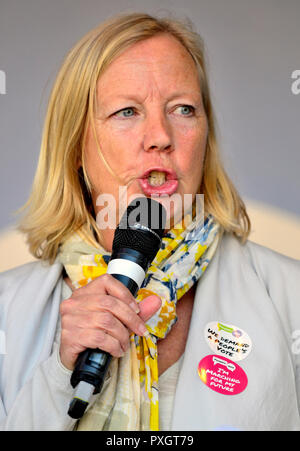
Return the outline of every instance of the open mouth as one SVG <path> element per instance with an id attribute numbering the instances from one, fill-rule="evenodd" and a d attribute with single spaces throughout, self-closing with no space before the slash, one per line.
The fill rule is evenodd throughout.
<path id="1" fill-rule="evenodd" d="M 160 195 L 171 195 L 176 192 L 178 186 L 178 182 L 176 174 L 174 171 L 164 168 L 152 168 L 147 170 L 139 180 L 141 188 L 145 195 Z"/>
<path id="2" fill-rule="evenodd" d="M 166 181 L 166 174 L 167 173 L 158 171 L 154 170 L 156 171 L 151 171 L 148 177 L 148 181 L 151 186 L 159 186 L 163 185 Z"/>

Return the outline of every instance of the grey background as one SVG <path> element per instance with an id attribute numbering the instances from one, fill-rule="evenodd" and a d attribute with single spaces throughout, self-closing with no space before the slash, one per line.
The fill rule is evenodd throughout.
<path id="1" fill-rule="evenodd" d="M 189 17 L 206 43 L 212 97 L 218 123 L 220 144 L 226 168 L 242 196 L 278 207 L 288 212 L 300 215 L 300 151 L 299 147 L 300 111 L 300 96 L 292 93 L 292 72 L 300 68 L 300 0 L 184 0 L 145 0 L 141 1 L 113 0 L 0 0 L 0 69 L 6 73 L 6 95 L 0 95 L 0 205 L 0 229 L 16 222 L 13 212 L 27 200 L 37 163 L 43 123 L 48 96 L 56 74 L 65 54 L 88 30 L 115 13 L 141 11 L 156 14 L 170 13 L 180 18 Z"/>

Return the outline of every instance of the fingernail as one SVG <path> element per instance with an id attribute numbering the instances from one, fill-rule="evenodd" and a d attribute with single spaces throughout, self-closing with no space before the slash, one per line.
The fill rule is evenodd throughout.
<path id="1" fill-rule="evenodd" d="M 130 305 L 133 310 L 137 313 L 140 313 L 140 308 L 137 306 L 139 305 L 134 302 L 133 301 Z"/>
<path id="2" fill-rule="evenodd" d="M 147 336 L 144 334 L 147 334 L 148 331 L 147 330 L 146 326 L 142 324 L 140 325 L 139 325 L 138 329 L 139 333 L 143 335 L 143 336 Z"/>
<path id="3" fill-rule="evenodd" d="M 149 331 L 147 330 L 146 326 L 142 325 L 140 325 L 139 328 L 139 332 L 146 338 L 148 338 L 150 335 Z"/>

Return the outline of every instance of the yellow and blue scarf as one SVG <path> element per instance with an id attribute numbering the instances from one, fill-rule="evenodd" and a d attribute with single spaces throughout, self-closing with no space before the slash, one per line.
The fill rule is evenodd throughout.
<path id="1" fill-rule="evenodd" d="M 200 218 L 193 219 L 191 213 L 184 218 L 180 227 L 176 226 L 164 235 L 161 247 L 147 272 L 146 277 L 137 295 L 138 303 L 149 295 L 156 294 L 162 299 L 162 306 L 151 318 L 146 324 L 150 337 L 146 338 L 132 334 L 130 338 L 130 346 L 123 358 L 113 359 L 110 365 L 110 378 L 109 383 L 105 384 L 96 401 L 78 423 L 77 430 L 151 430 L 155 431 L 159 430 L 159 398 L 157 352 L 157 340 L 165 338 L 172 326 L 176 321 L 176 303 L 198 280 L 205 271 L 215 252 L 220 238 L 220 227 L 210 215 L 204 221 Z M 80 231 L 75 233 L 61 246 L 59 258 L 76 289 L 83 286 L 106 272 L 110 254 L 101 247 L 93 247 L 85 238 Z"/>

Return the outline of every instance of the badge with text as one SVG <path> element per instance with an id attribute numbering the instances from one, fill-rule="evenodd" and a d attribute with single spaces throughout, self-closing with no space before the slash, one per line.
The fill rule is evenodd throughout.
<path id="1" fill-rule="evenodd" d="M 226 395 L 236 395 L 242 392 L 247 387 L 248 381 L 246 373 L 244 371 L 237 363 L 233 362 L 225 357 L 221 357 L 217 355 L 208 355 L 199 362 L 198 369 L 198 373 L 201 380 L 208 387 L 214 391 Z"/>
<path id="2" fill-rule="evenodd" d="M 239 361 L 247 357 L 251 351 L 252 343 L 250 338 L 246 332 L 235 326 L 215 321 L 207 324 L 204 331 L 205 340 L 214 353 L 227 357 L 235 361 Z"/>

